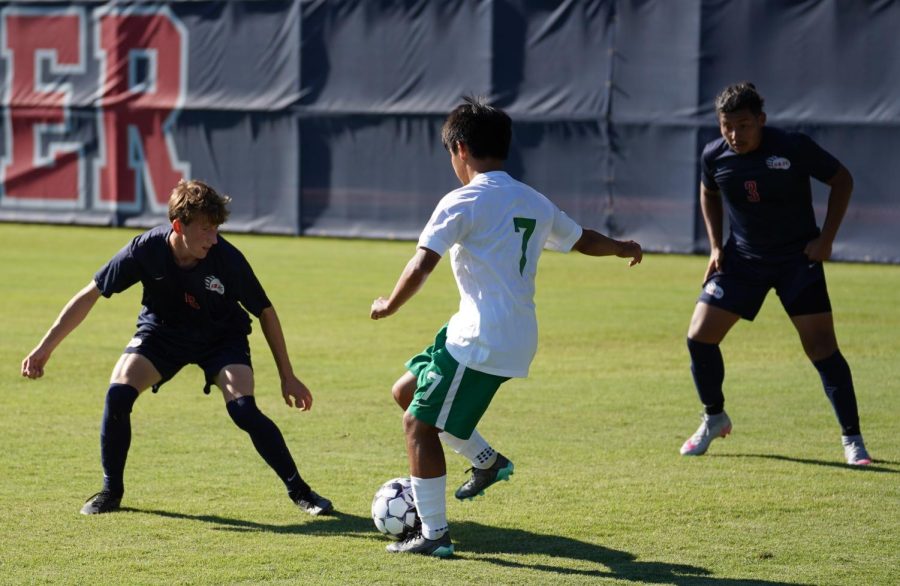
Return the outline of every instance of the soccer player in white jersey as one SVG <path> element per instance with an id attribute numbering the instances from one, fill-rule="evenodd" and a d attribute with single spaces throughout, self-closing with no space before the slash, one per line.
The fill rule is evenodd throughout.
<path id="1" fill-rule="evenodd" d="M 511 139 L 511 121 L 507 114 L 482 100 L 468 97 L 448 115 L 442 130 L 442 142 L 450 154 L 452 167 L 463 186 L 443 196 L 420 236 L 416 252 L 403 271 L 389 297 L 379 297 L 372 303 L 370 317 L 375 320 L 391 316 L 420 289 L 443 255 L 449 251 L 452 268 L 461 296 L 459 310 L 437 334 L 434 344 L 406 362 L 407 371 L 393 384 L 392 396 L 405 411 L 404 425 L 415 503 L 422 522 L 420 530 L 407 539 L 387 546 L 388 551 L 446 557 L 454 553 L 446 516 L 446 466 L 441 441 L 471 461 L 473 476 L 455 492 L 458 499 L 472 498 L 499 480 L 507 480 L 513 471 L 513 463 L 493 449 L 475 429 L 500 385 L 512 377 L 526 377 L 536 350 L 538 333 L 533 299 L 537 264 L 543 248 L 566 252 L 573 250 L 592 256 L 614 255 L 630 259 L 630 267 L 642 262 L 642 249 L 636 241 L 620 242 L 578 225 L 543 195 L 509 176 L 503 169 Z"/>

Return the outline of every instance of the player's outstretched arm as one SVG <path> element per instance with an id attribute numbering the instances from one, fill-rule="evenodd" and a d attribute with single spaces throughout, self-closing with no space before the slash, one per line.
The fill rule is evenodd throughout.
<path id="1" fill-rule="evenodd" d="M 44 368 L 54 350 L 87 316 L 101 295 L 101 293 L 93 279 L 90 283 L 72 297 L 62 310 L 56 320 L 39 343 L 22 362 L 21 371 L 23 376 L 34 379 L 39 378 L 44 375 Z"/>
<path id="2" fill-rule="evenodd" d="M 808 258 L 813 261 L 822 262 L 830 259 L 832 251 L 832 246 L 850 201 L 853 187 L 853 180 L 851 175 L 845 167 L 841 166 L 836 174 L 827 183 L 831 187 L 826 215 L 820 235 L 808 243 L 804 251 Z"/>
<path id="3" fill-rule="evenodd" d="M 281 324 L 274 307 L 270 306 L 263 310 L 259 317 L 261 328 L 275 360 L 281 382 L 281 389 L 284 401 L 289 407 L 296 407 L 303 411 L 308 411 L 312 405 L 312 395 L 308 388 L 296 377 L 288 354 Z"/>
<path id="4" fill-rule="evenodd" d="M 620 241 L 612 239 L 598 232 L 584 228 L 581 236 L 572 249 L 589 256 L 607 256 L 614 255 L 618 257 L 631 259 L 628 266 L 634 266 L 642 261 L 642 249 L 639 243 L 632 240 L 626 241 Z"/>
<path id="5" fill-rule="evenodd" d="M 403 272 L 399 278 L 389 298 L 380 297 L 373 301 L 370 311 L 371 319 L 376 320 L 392 315 L 416 293 L 423 285 L 441 258 L 437 253 L 429 249 L 420 247 L 407 264 Z"/>

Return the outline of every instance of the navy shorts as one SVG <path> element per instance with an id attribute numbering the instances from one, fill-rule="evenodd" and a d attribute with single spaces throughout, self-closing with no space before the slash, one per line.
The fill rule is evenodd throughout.
<path id="1" fill-rule="evenodd" d="M 743 318 L 752 321 L 758 313 L 769 290 L 774 288 L 788 316 L 796 316 L 832 312 L 822 263 L 811 261 L 801 252 L 797 257 L 778 262 L 764 262 L 743 257 L 730 247 L 726 247 L 723 270 L 712 275 L 705 283 L 698 301 L 738 314 Z"/>
<path id="2" fill-rule="evenodd" d="M 186 364 L 198 364 L 204 372 L 206 385 L 203 392 L 208 393 L 211 385 L 215 383 L 215 379 L 224 367 L 233 364 L 242 364 L 252 368 L 251 354 L 247 335 L 236 335 L 218 340 L 211 344 L 203 344 L 193 340 L 188 340 L 168 332 L 140 328 L 123 351 L 128 354 L 138 354 L 147 358 L 161 375 L 161 380 L 153 386 L 154 393 L 163 384 L 175 376 Z"/>

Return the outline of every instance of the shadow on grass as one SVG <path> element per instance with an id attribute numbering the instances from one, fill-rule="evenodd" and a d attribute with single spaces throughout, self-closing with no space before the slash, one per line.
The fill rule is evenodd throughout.
<path id="1" fill-rule="evenodd" d="M 708 569 L 690 565 L 638 560 L 634 554 L 556 535 L 542 534 L 522 530 L 488 526 L 467 521 L 452 524 L 453 536 L 460 552 L 453 560 L 492 564 L 509 568 L 543 572 L 559 576 L 566 575 L 616 579 L 640 583 L 709 586 L 798 586 L 798 583 L 714 577 Z M 371 518 L 338 512 L 327 516 L 311 518 L 302 523 L 276 525 L 213 515 L 197 515 L 150 509 L 122 508 L 123 511 L 212 524 L 227 531 L 314 535 L 335 535 L 373 539 L 380 542 L 385 541 L 373 530 Z M 556 558 L 560 563 L 531 561 L 533 556 Z M 584 568 L 585 562 L 602 566 L 594 569 Z"/>
<path id="2" fill-rule="evenodd" d="M 559 575 L 568 575 L 614 579 L 649 584 L 674 584 L 678 586 L 698 585 L 707 586 L 797 586 L 797 582 L 787 582 L 715 577 L 707 569 L 690 565 L 651 561 L 640 561 L 631 553 L 555 535 L 539 534 L 527 531 L 486 526 L 471 522 L 459 522 L 452 525 L 453 537 L 458 543 L 462 559 L 489 563 L 510 568 L 519 568 Z M 524 558 L 516 560 L 517 555 L 528 556 L 547 556 L 560 559 L 560 563 L 536 563 Z M 605 568 L 588 569 L 583 567 L 585 562 L 601 565 Z"/>
<path id="3" fill-rule="evenodd" d="M 800 458 L 785 456 L 774 454 L 713 454 L 705 457 L 718 458 L 749 458 L 768 459 L 843 469 L 861 473 L 900 473 L 900 470 L 886 467 L 883 465 L 898 465 L 894 462 L 875 460 L 869 466 L 852 466 L 839 462 Z"/>
<path id="4" fill-rule="evenodd" d="M 309 518 L 300 523 L 280 525 L 263 523 L 248 520 L 225 517 L 214 515 L 197 515 L 159 510 L 122 507 L 120 511 L 153 515 L 169 518 L 201 522 L 217 525 L 217 529 L 240 532 L 264 532 L 280 534 L 333 535 L 377 537 L 370 518 L 338 512 L 332 514 Z"/>

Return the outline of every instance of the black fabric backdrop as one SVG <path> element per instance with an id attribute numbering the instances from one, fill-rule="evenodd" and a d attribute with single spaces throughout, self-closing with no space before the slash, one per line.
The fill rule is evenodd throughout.
<path id="1" fill-rule="evenodd" d="M 48 3 L 0 3 L 0 85 L 3 97 L 0 136 L 0 220 L 147 226 L 162 220 L 165 195 L 152 186 L 179 171 L 206 180 L 235 198 L 228 230 L 291 234 L 415 238 L 437 200 L 457 184 L 438 134 L 444 117 L 464 93 L 487 95 L 516 121 L 509 172 L 541 190 L 581 223 L 620 238 L 636 238 L 652 251 L 705 252 L 706 238 L 698 208 L 698 157 L 704 143 L 717 136 L 712 99 L 726 84 L 752 79 L 766 99 L 769 124 L 808 133 L 852 170 L 856 183 L 854 197 L 835 246 L 835 259 L 900 263 L 900 98 L 900 2 L 823 0 L 581 0 L 443 0 L 303 0 L 290 2 Z M 122 111 L 110 106 L 140 94 L 176 105 L 160 114 L 169 159 L 152 157 L 151 145 L 136 127 L 113 134 L 110 125 Z M 119 40 L 133 27 L 142 27 L 120 69 L 115 71 L 100 30 L 117 16 Z M 47 57 L 62 36 L 46 23 L 72 22 L 71 67 L 62 66 L 67 48 Z M 180 95 L 161 89 L 176 67 L 182 72 Z M 827 203 L 827 189 L 816 183 L 814 194 L 820 223 Z M 127 157 L 112 159 L 112 135 L 127 141 Z M 181 62 L 163 55 L 177 31 Z M 148 98 L 127 112 L 152 111 L 161 104 Z M 137 17 L 150 14 L 162 18 L 165 26 L 149 26 Z M 51 166 L 71 165 L 70 173 L 51 177 Z M 116 89 L 109 80 L 127 78 L 130 90 Z M 101 178 L 114 186 L 112 195 L 101 194 Z M 29 161 L 28 139 L 35 136 L 34 163 Z M 35 62 L 33 88 L 26 69 Z"/>

